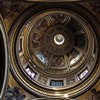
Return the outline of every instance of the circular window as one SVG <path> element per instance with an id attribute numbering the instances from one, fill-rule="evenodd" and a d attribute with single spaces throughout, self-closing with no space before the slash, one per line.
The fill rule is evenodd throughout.
<path id="1" fill-rule="evenodd" d="M 97 29 L 96 28 L 95 24 L 96 22 L 90 13 L 83 8 L 77 5 L 73 4 L 56 4 L 56 7 L 54 3 L 48 4 L 41 4 L 43 3 L 36 5 L 31 7 L 21 14 L 12 27 L 11 31 L 10 32 L 10 37 L 9 46 L 10 50 L 11 70 L 12 72 L 15 77 L 23 87 L 32 93 L 47 97 L 73 97 L 78 95 L 86 90 L 93 85 L 94 82 L 98 79 L 100 71 L 99 72 L 100 69 L 96 63 L 97 62 L 98 48 L 98 42 L 95 34 L 99 34 Z"/>

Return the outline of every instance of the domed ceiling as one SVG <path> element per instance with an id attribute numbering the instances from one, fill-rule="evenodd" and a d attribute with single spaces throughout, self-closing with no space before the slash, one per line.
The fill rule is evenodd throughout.
<path id="1" fill-rule="evenodd" d="M 29 93 L 37 97 L 50 98 L 64 98 L 74 98 L 79 96 L 89 90 L 98 80 L 100 76 L 99 53 L 99 35 L 100 37 L 99 23 L 95 16 L 88 10 L 82 6 L 82 3 L 71 3 L 67 2 L 63 3 L 52 3 L 45 3 L 21 2 L 22 6 L 18 0 L 17 2 L 12 2 L 12 7 L 9 9 L 5 7 L 4 9 L 5 13 L 2 12 L 5 19 L 6 25 L 8 29 L 8 42 L 9 54 L 10 70 L 12 75 L 19 85 L 23 88 Z"/>
<path id="2" fill-rule="evenodd" d="M 96 63 L 98 59 L 98 40 L 96 36 L 99 33 L 97 27 L 96 29 L 96 24 L 98 24 L 94 17 L 92 17 L 91 13 L 82 7 L 79 6 L 75 4 L 61 3 L 62 4 L 56 3 L 57 4 L 50 3 L 52 4 L 46 3 L 41 3 L 30 7 L 19 16 L 9 32 L 10 37 L 9 46 L 10 52 L 10 56 L 11 70 L 13 74 L 22 86 L 32 93 L 34 93 L 37 95 L 48 97 L 60 97 L 60 98 L 68 96 L 69 97 L 73 97 L 77 96 L 85 91 L 92 86 L 99 76 L 100 70 L 99 66 Z"/>

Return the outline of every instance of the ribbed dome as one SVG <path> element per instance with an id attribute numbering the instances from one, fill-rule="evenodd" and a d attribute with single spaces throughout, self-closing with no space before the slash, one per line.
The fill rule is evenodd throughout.
<path id="1" fill-rule="evenodd" d="M 96 35 L 97 33 L 98 35 L 98 30 L 95 24 L 96 23 L 97 24 L 96 20 L 94 20 L 94 18 L 89 11 L 88 11 L 84 8 L 75 4 L 65 3 L 41 3 L 31 7 L 21 14 L 16 21 L 12 27 L 12 28 L 9 34 L 10 34 L 9 45 L 10 54 L 11 70 L 14 76 L 23 87 L 32 93 L 41 96 L 50 98 L 53 97 L 63 98 L 67 96 L 67 97 L 71 98 L 77 96 L 82 93 L 89 89 L 95 82 L 98 78 L 100 74 L 100 68 L 96 63 L 98 59 L 97 54 L 98 56 L 98 41 Z"/>

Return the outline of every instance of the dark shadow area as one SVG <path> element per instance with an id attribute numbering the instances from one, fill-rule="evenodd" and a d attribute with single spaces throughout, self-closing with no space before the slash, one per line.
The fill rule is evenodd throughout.
<path id="1" fill-rule="evenodd" d="M 4 80 L 5 66 L 5 56 L 4 43 L 1 30 L 0 31 L 0 91 L 1 91 L 3 84 Z"/>

